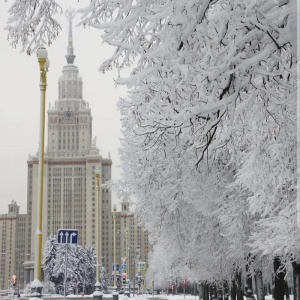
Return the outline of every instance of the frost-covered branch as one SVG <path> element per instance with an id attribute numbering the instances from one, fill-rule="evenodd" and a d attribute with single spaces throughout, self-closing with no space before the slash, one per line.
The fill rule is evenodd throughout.
<path id="1" fill-rule="evenodd" d="M 8 24 L 5 28 L 8 32 L 8 40 L 11 46 L 15 48 L 19 45 L 21 46 L 21 52 L 26 51 L 29 55 L 34 51 L 42 44 L 50 45 L 57 37 L 61 29 L 61 27 L 54 17 L 57 14 L 62 14 L 62 8 L 54 0 L 30 1 L 15 0 L 14 2 L 8 11 L 10 16 L 7 22 Z"/>

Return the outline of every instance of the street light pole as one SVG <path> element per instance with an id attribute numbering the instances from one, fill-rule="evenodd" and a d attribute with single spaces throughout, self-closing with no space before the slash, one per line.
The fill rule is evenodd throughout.
<path id="1" fill-rule="evenodd" d="M 20 261 L 18 261 L 18 281 L 17 279 L 18 287 L 18 298 L 20 294 Z"/>
<path id="2" fill-rule="evenodd" d="M 100 270 L 101 266 L 101 252 L 102 228 L 101 224 L 102 216 L 101 194 L 101 173 L 99 169 L 96 169 L 95 172 L 97 188 L 97 194 L 98 198 L 96 204 L 96 224 L 97 228 L 96 235 L 96 246 L 97 256 L 96 275 L 96 279 L 95 290 L 97 290 L 98 291 L 101 285 L 100 283 L 101 279 L 101 274 Z"/>
<path id="3" fill-rule="evenodd" d="M 131 264 L 131 259 L 130 255 L 131 253 L 129 243 L 128 245 L 128 272 L 129 286 L 128 284 L 129 293 L 130 293 L 132 281 L 131 280 L 130 272 L 131 270 L 130 266 Z"/>
<path id="4" fill-rule="evenodd" d="M 116 284 L 116 205 L 114 205 L 113 208 L 113 216 L 114 232 L 114 236 L 113 234 L 114 242 L 114 287 L 118 286 Z"/>
<path id="5" fill-rule="evenodd" d="M 20 277 L 21 261 L 21 254 L 20 249 L 16 248 L 15 247 L 16 253 L 16 260 L 15 258 L 16 264 L 16 272 L 17 276 L 18 290 L 18 294 L 19 296 L 20 288 Z"/>
<path id="6" fill-rule="evenodd" d="M 136 253 L 138 268 L 137 272 L 138 276 L 138 294 L 140 294 L 140 286 L 141 282 L 140 275 L 140 255 L 141 257 L 140 252 L 140 248 L 138 245 L 137 248 Z"/>
<path id="7" fill-rule="evenodd" d="M 38 181 L 38 191 L 37 208 L 36 231 L 36 245 L 34 271 L 35 277 L 34 284 L 32 284 L 32 290 L 40 294 L 43 286 L 41 282 L 42 278 L 41 266 L 42 256 L 42 228 L 43 206 L 44 179 L 44 159 L 45 137 L 45 127 L 46 101 L 47 73 L 49 65 L 48 54 L 47 50 L 42 46 L 37 50 L 37 54 L 40 71 L 40 125 L 39 148 L 39 158 Z"/>
<path id="8" fill-rule="evenodd" d="M 129 285 L 130 283 L 130 268 L 128 248 L 129 247 L 128 238 L 128 230 L 126 230 L 125 235 L 125 249 L 126 263 L 126 267 L 127 279 L 129 279 Z"/>
<path id="9" fill-rule="evenodd" d="M 140 257 L 140 249 L 138 245 L 137 247 L 134 258 L 134 272 L 133 276 L 134 276 L 133 284 L 134 288 L 134 292 L 133 292 L 135 295 L 135 288 L 136 272 L 136 266 L 137 260 L 139 263 Z M 138 291 L 139 293 L 139 290 Z"/>
<path id="10" fill-rule="evenodd" d="M 133 271 L 133 296 L 135 296 L 135 279 L 136 275 L 135 277 L 136 270 L 135 272 L 136 257 L 136 254 L 134 254 L 134 258 Z"/>

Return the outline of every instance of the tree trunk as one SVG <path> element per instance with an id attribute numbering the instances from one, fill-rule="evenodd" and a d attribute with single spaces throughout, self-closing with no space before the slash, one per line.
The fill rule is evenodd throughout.
<path id="1" fill-rule="evenodd" d="M 203 283 L 201 284 L 202 288 L 202 299 L 205 300 L 209 300 L 209 294 L 208 285 L 207 283 Z"/>
<path id="2" fill-rule="evenodd" d="M 244 292 L 243 294 L 242 283 L 242 279 L 241 272 L 238 272 L 236 276 L 237 280 L 237 300 L 243 300 Z"/>
<path id="3" fill-rule="evenodd" d="M 253 292 L 252 277 L 252 275 L 251 274 L 247 274 L 246 280 L 245 291 L 246 293 L 249 289 Z M 248 269 L 247 272 L 250 272 Z"/>
<path id="4" fill-rule="evenodd" d="M 231 293 L 230 291 L 231 300 L 238 300 L 236 299 L 237 295 L 237 289 L 236 285 L 235 280 L 232 280 L 231 285 Z"/>
<path id="5" fill-rule="evenodd" d="M 246 294 L 249 289 L 253 292 L 252 279 L 251 264 L 250 260 L 251 258 L 251 254 L 249 253 L 247 257 L 246 268 L 246 281 L 245 292 Z"/>
<path id="6" fill-rule="evenodd" d="M 223 298 L 224 299 L 225 299 L 225 295 L 229 292 L 229 285 L 227 280 L 224 280 L 224 282 L 222 286 Z"/>
<path id="7" fill-rule="evenodd" d="M 267 285 L 267 295 L 272 295 L 272 283 L 269 282 Z"/>
<path id="8" fill-rule="evenodd" d="M 210 289 L 210 285 L 208 284 L 206 284 L 205 287 L 206 298 L 209 299 L 211 299 Z"/>
<path id="9" fill-rule="evenodd" d="M 216 300 L 217 298 L 217 289 L 215 284 L 210 284 L 210 292 L 211 298 L 209 299 L 211 299 L 213 295 Z"/>
<path id="10" fill-rule="evenodd" d="M 294 285 L 293 290 L 294 296 L 294 300 L 300 300 L 300 263 L 293 262 L 292 264 L 293 268 L 293 283 Z"/>
<path id="11" fill-rule="evenodd" d="M 264 291 L 263 278 L 262 271 L 261 269 L 257 269 L 256 271 L 255 269 L 255 276 L 256 286 L 257 296 L 257 300 L 265 300 Z"/>
<path id="12" fill-rule="evenodd" d="M 274 287 L 274 299 L 277 300 L 284 300 L 285 292 L 285 282 L 284 278 L 285 276 L 285 272 L 281 271 L 280 273 L 277 273 L 281 264 L 281 262 L 279 258 L 277 256 L 274 260 L 273 265 L 274 263 L 274 278 L 275 282 Z"/>
<path id="13" fill-rule="evenodd" d="M 289 287 L 287 282 L 285 280 L 285 299 L 288 300 L 290 299 L 289 294 Z"/>
<path id="14" fill-rule="evenodd" d="M 212 285 L 209 285 L 209 292 L 210 296 L 209 299 L 211 300 L 213 295 L 215 295 L 213 293 L 213 289 Z"/>
<path id="15" fill-rule="evenodd" d="M 252 277 L 252 289 L 253 287 L 252 291 L 253 289 L 253 294 L 257 294 L 257 287 L 255 275 L 255 272 L 253 272 Z"/>

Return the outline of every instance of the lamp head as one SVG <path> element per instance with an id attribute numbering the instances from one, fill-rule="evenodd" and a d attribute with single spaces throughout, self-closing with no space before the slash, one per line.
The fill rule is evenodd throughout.
<path id="1" fill-rule="evenodd" d="M 95 169 L 94 172 L 96 176 L 100 176 L 101 174 L 100 169 Z"/>
<path id="2" fill-rule="evenodd" d="M 115 213 L 117 208 L 116 205 L 113 205 L 113 210 Z"/>
<path id="3" fill-rule="evenodd" d="M 42 46 L 38 48 L 37 51 L 37 55 L 38 59 L 44 59 L 46 60 L 48 56 L 48 52 L 44 46 Z"/>

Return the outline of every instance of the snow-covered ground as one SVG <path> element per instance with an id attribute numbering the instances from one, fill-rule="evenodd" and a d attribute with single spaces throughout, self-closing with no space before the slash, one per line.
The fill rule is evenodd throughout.
<path id="1" fill-rule="evenodd" d="M 124 295 L 119 295 L 119 300 L 149 300 L 153 299 L 155 300 L 159 299 L 166 300 L 195 300 L 195 299 L 199 300 L 199 296 L 189 295 L 185 295 L 181 294 L 177 295 L 165 295 L 167 294 L 155 295 L 145 294 L 143 295 L 135 295 L 134 298 L 132 294 L 130 298 L 129 298 Z M 265 295 L 265 300 L 272 300 L 272 295 L 267 295 L 266 297 Z M 290 300 L 293 300 L 293 295 L 290 295 Z M 243 298 L 246 300 L 246 297 Z"/>
<path id="2" fill-rule="evenodd" d="M 168 295 L 164 294 L 154 295 L 149 294 L 137 295 L 133 295 L 132 293 L 130 298 L 125 295 L 121 294 L 119 296 L 119 300 L 152 300 L 150 299 L 156 300 L 160 299 L 165 300 L 199 300 L 199 296 L 189 295 L 180 294 L 176 295 Z M 106 294 L 102 297 L 106 299 L 109 298 L 113 298 L 112 294 Z M 267 295 L 269 296 L 265 296 L 265 300 L 272 300 L 272 295 Z M 84 298 L 93 298 L 93 295 L 85 295 Z M 70 295 L 66 297 L 69 298 L 74 298 L 78 296 L 74 295 Z M 290 300 L 293 300 L 293 296 L 290 296 Z"/>
<path id="3" fill-rule="evenodd" d="M 191 295 L 167 295 L 166 294 L 152 295 L 150 294 L 136 295 L 134 297 L 132 293 L 130 298 L 125 295 L 121 294 L 119 296 L 119 300 L 151 300 L 151 299 L 155 300 L 159 299 L 174 300 L 193 300 L 197 299 L 199 300 L 199 298 L 197 295 L 196 297 Z M 108 294 L 104 295 L 104 298 L 112 298 L 112 296 L 111 294 Z"/>
<path id="4" fill-rule="evenodd" d="M 134 298 L 132 294 L 130 298 L 129 298 L 123 295 L 119 295 L 119 299 L 121 300 L 125 300 L 129 299 L 133 300 L 151 300 L 152 298 L 158 300 L 156 299 L 171 300 L 195 300 L 195 299 L 199 300 L 199 296 L 187 295 L 180 294 L 178 295 L 165 295 L 167 294 L 155 295 L 146 294 L 144 295 L 136 295 Z M 265 295 L 265 300 L 272 300 L 272 295 L 267 295 L 266 297 Z M 290 296 L 290 300 L 293 300 L 293 296 L 291 294 Z M 246 300 L 245 296 L 244 299 Z"/>
<path id="5" fill-rule="evenodd" d="M 130 298 L 125 295 L 121 294 L 119 296 L 119 300 L 152 300 L 150 299 L 157 300 L 199 300 L 199 296 L 189 295 L 177 294 L 179 295 L 168 295 L 164 294 L 156 295 L 147 294 L 139 295 L 133 295 L 132 293 Z M 48 299 L 50 298 L 55 299 L 65 298 L 61 295 L 43 295 L 43 298 Z M 82 299 L 82 295 L 69 295 L 65 297 L 67 298 L 71 298 L 75 300 L 75 298 Z M 111 294 L 106 294 L 104 295 L 103 296 L 103 300 L 108 299 L 113 299 L 113 295 Z M 90 299 L 94 298 L 93 297 L 92 293 L 91 295 L 84 295 L 84 298 Z M 272 296 L 271 295 L 267 295 L 266 297 L 265 295 L 265 300 L 272 300 Z M 21 294 L 21 299 L 24 298 L 29 299 L 30 297 Z M 2 297 L 0 296 L 1 299 L 13 299 L 10 297 L 6 297 L 8 296 Z M 291 294 L 290 296 L 290 300 L 293 300 L 293 296 Z M 16 299 L 20 299 L 20 298 L 14 298 Z M 246 300 L 245 296 L 244 299 Z"/>

